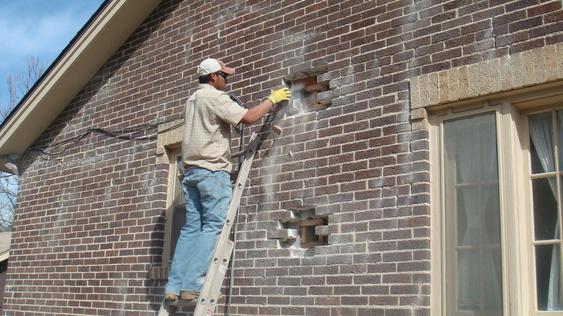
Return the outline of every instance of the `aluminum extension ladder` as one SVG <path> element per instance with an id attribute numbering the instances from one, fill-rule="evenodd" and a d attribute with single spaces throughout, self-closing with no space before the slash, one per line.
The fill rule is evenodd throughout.
<path id="1" fill-rule="evenodd" d="M 179 306 L 196 306 L 192 316 L 205 316 L 212 315 L 215 311 L 220 294 L 221 287 L 229 264 L 234 247 L 234 243 L 230 238 L 230 233 L 239 208 L 243 191 L 260 141 L 260 137 L 253 133 L 245 151 L 240 153 L 242 161 L 235 184 L 231 200 L 228 209 L 224 225 L 217 241 L 213 256 L 208 268 L 204 284 L 198 300 L 196 301 L 184 301 L 180 299 L 174 302 L 169 302 L 163 301 L 157 316 L 173 316 Z"/>

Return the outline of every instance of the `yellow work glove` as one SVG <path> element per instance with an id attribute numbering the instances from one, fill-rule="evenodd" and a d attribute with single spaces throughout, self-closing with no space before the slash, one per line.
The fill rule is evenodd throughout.
<path id="1" fill-rule="evenodd" d="M 281 88 L 273 91 L 267 99 L 269 100 L 275 105 L 280 102 L 288 100 L 291 98 L 291 93 L 289 89 L 287 88 Z"/>

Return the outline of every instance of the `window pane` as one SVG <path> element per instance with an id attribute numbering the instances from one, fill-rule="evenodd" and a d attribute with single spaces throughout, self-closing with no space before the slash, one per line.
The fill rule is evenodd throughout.
<path id="1" fill-rule="evenodd" d="M 549 178 L 535 179 L 532 180 L 533 195 L 534 229 L 535 240 L 543 240 L 558 239 L 560 235 L 556 231 L 557 214 L 556 187 L 556 181 L 554 176 Z"/>
<path id="2" fill-rule="evenodd" d="M 461 119 L 444 123 L 444 135 L 447 159 L 453 160 L 459 166 L 456 168 L 456 185 L 462 185 L 487 182 L 498 182 L 497 162 L 496 139 L 495 118 L 493 114 Z"/>
<path id="3" fill-rule="evenodd" d="M 538 310 L 545 311 L 550 311 L 563 310 L 561 295 L 562 295 L 561 269 L 560 252 L 560 247 L 558 243 L 553 245 L 542 245 L 536 247 L 536 266 L 537 292 Z"/>
<path id="4" fill-rule="evenodd" d="M 493 311 L 493 314 L 502 314 L 502 306 L 500 303 L 502 299 L 501 276 L 502 278 L 501 259 L 500 247 L 496 246 L 492 246 L 491 248 L 483 251 L 481 258 L 482 271 L 486 274 L 482 277 L 485 281 L 484 288 L 484 301 L 485 309 Z"/>
<path id="5" fill-rule="evenodd" d="M 481 292 L 474 290 L 482 287 L 480 283 L 481 279 L 480 275 L 481 271 L 480 264 L 479 251 L 473 250 L 459 250 L 458 255 L 457 280 L 458 280 L 458 310 L 462 311 L 473 310 L 479 310 L 481 307 Z"/>
<path id="6" fill-rule="evenodd" d="M 458 187 L 457 192 L 457 238 L 459 246 L 478 246 L 483 243 L 488 244 L 494 244 L 498 245 L 500 236 L 499 232 L 500 222 L 498 207 L 499 203 L 498 198 L 498 183 L 478 183 L 471 185 L 466 185 Z M 482 239 L 487 238 L 487 240 Z"/>
<path id="7" fill-rule="evenodd" d="M 551 112 L 529 115 L 529 123 L 531 159 L 531 168 L 533 174 L 555 171 L 553 138 L 552 119 Z"/>
<path id="8" fill-rule="evenodd" d="M 445 211 L 446 231 L 445 241 L 446 245 L 445 256 L 454 256 L 446 260 L 447 287 L 451 289 L 446 291 L 447 311 L 471 311 L 471 315 L 502 315 L 502 286 L 500 232 L 500 216 L 498 182 L 497 153 L 495 113 L 482 115 L 444 122 L 444 170 L 446 207 Z"/>
<path id="9" fill-rule="evenodd" d="M 458 311 L 487 311 L 486 315 L 502 315 L 501 306 L 499 299 L 502 295 L 500 278 L 501 278 L 500 254 L 498 249 L 492 248 L 483 250 L 460 250 L 458 253 L 458 262 L 457 277 L 459 281 L 458 290 Z M 478 288 L 483 291 L 474 291 Z"/>

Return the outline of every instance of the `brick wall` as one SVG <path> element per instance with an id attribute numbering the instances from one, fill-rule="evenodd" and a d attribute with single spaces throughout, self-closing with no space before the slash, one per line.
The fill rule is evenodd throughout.
<path id="1" fill-rule="evenodd" d="M 229 87 L 246 102 L 255 106 L 286 76 L 314 69 L 323 69 L 316 78 L 330 87 L 330 107 L 289 117 L 282 122 L 285 131 L 277 138 L 268 140 L 255 163 L 238 222 L 235 274 L 231 311 L 233 315 L 430 315 L 430 244 L 428 131 L 410 123 L 409 78 L 514 54 L 563 41 L 561 1 L 469 1 L 385 1 L 164 1 L 73 100 L 64 112 L 35 143 L 24 162 L 4 308 L 15 315 L 156 315 L 164 283 L 147 279 L 149 268 L 161 263 L 168 166 L 155 158 L 156 140 L 127 141 L 93 133 L 79 139 L 90 127 L 113 129 L 174 120 L 181 116 L 183 103 L 195 87 L 194 67 L 206 56 L 218 57 L 238 70 Z M 328 219 L 328 244 L 305 250 L 285 246 L 274 230 L 283 230 L 283 216 L 305 210 Z M 143 135 L 155 135 L 157 128 L 146 128 Z"/>

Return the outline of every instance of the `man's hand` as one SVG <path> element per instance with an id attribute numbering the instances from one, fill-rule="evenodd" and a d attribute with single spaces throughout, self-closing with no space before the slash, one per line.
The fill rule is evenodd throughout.
<path id="1" fill-rule="evenodd" d="M 280 102 L 288 100 L 291 96 L 291 91 L 287 88 L 281 88 L 273 91 L 267 99 L 272 102 L 273 106 Z"/>
<path id="2" fill-rule="evenodd" d="M 277 103 L 288 100 L 291 96 L 291 91 L 287 88 L 281 88 L 273 91 L 269 97 L 257 106 L 250 108 L 246 113 L 239 123 L 242 123 L 248 125 L 252 124 L 260 119 L 274 107 Z"/>

